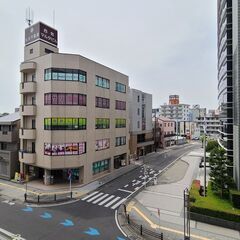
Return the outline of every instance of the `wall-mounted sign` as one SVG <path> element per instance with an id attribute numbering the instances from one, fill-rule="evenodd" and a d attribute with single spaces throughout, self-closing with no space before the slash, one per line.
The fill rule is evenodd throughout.
<path id="1" fill-rule="evenodd" d="M 25 29 L 25 45 L 27 45 L 34 42 L 38 40 L 41 40 L 46 42 L 55 46 L 57 46 L 58 42 L 58 35 L 57 30 L 54 29 L 40 22 L 37 23 Z"/>

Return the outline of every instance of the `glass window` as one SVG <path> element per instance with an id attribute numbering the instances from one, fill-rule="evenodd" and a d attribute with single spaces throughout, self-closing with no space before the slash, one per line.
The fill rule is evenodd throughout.
<path id="1" fill-rule="evenodd" d="M 57 72 L 58 70 L 58 75 L 57 79 L 60 80 L 66 80 L 66 76 L 65 69 L 58 69 Z"/>
<path id="2" fill-rule="evenodd" d="M 74 155 L 78 155 L 78 147 L 79 149 L 78 143 L 73 143 L 72 146 L 72 154 Z"/>
<path id="3" fill-rule="evenodd" d="M 45 105 L 51 105 L 51 93 L 47 93 L 46 95 L 45 93 Z"/>
<path id="4" fill-rule="evenodd" d="M 86 143 L 79 143 L 79 155 L 80 155 L 86 152 Z"/>
<path id="5" fill-rule="evenodd" d="M 57 69 L 52 69 L 52 80 L 58 80 L 58 74 Z"/>
<path id="6" fill-rule="evenodd" d="M 52 149 L 51 144 L 47 143 L 45 143 L 44 146 L 44 154 L 47 155 L 51 156 L 51 151 Z"/>
<path id="7" fill-rule="evenodd" d="M 45 80 L 51 80 L 51 69 L 45 69 Z"/>
<path id="8" fill-rule="evenodd" d="M 72 121 L 74 131 L 75 130 L 79 129 L 78 128 L 78 118 L 73 118 Z"/>
<path id="9" fill-rule="evenodd" d="M 65 155 L 65 144 L 58 144 L 58 155 L 60 156 Z"/>
<path id="10" fill-rule="evenodd" d="M 73 101 L 72 94 L 68 94 L 67 92 L 66 97 L 66 105 L 72 105 L 73 103 Z"/>
<path id="11" fill-rule="evenodd" d="M 58 118 L 57 122 L 57 126 L 56 129 L 59 130 L 65 130 L 66 123 L 64 122 L 66 122 L 65 118 Z"/>
<path id="12" fill-rule="evenodd" d="M 86 95 L 80 94 L 79 95 L 79 105 L 82 106 L 86 106 Z"/>
<path id="13" fill-rule="evenodd" d="M 72 130 L 73 128 L 73 119 L 71 118 L 66 118 L 66 130 Z"/>
<path id="14" fill-rule="evenodd" d="M 57 93 L 52 93 L 51 96 L 51 104 L 53 105 L 57 105 L 58 101 L 58 98 Z"/>
<path id="15" fill-rule="evenodd" d="M 73 94 L 73 105 L 78 105 L 78 94 Z"/>
<path id="16" fill-rule="evenodd" d="M 86 82 L 86 72 L 80 71 L 79 72 L 79 81 L 82 82 Z"/>
<path id="17" fill-rule="evenodd" d="M 58 93 L 58 105 L 65 105 L 65 94 L 63 93 Z"/>
<path id="18" fill-rule="evenodd" d="M 71 143 L 66 143 L 65 146 L 65 155 L 73 155 L 73 148 L 72 150 L 73 144 Z"/>
<path id="19" fill-rule="evenodd" d="M 73 78 L 72 76 L 73 80 L 74 81 L 78 81 L 79 80 L 78 77 L 78 70 L 73 70 Z"/>
<path id="20" fill-rule="evenodd" d="M 119 92 L 126 93 L 126 85 L 116 82 L 116 86 L 115 90 Z"/>
<path id="21" fill-rule="evenodd" d="M 73 81 L 73 74 L 71 69 L 66 69 L 66 80 L 69 81 Z"/>

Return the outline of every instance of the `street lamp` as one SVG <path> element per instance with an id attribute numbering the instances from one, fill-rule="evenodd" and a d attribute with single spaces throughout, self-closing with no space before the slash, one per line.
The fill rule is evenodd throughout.
<path id="1" fill-rule="evenodd" d="M 206 197 L 206 116 L 204 116 L 204 127 L 203 125 L 204 131 L 204 140 L 203 138 L 204 142 L 204 197 Z"/>

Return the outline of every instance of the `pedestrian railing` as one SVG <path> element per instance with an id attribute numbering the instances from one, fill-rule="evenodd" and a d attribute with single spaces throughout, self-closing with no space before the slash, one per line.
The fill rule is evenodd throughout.
<path id="1" fill-rule="evenodd" d="M 68 201 L 72 199 L 73 199 L 73 193 L 69 191 L 65 192 L 53 193 L 25 193 L 24 196 L 25 202 L 30 203 L 38 203 L 36 204 L 45 203 L 52 203 Z"/>
<path id="2" fill-rule="evenodd" d="M 151 230 L 146 226 L 142 224 L 138 224 L 129 214 L 126 209 L 126 205 L 124 204 L 122 204 L 119 209 L 119 214 L 121 214 L 125 219 L 125 223 L 135 231 L 135 232 L 144 237 L 151 237 L 154 239 L 167 240 L 164 237 L 162 232 L 158 232 L 153 230 Z"/>

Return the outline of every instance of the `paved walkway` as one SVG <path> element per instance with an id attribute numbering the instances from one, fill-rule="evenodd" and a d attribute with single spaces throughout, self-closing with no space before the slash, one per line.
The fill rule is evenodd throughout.
<path id="1" fill-rule="evenodd" d="M 158 180 L 158 185 L 148 187 L 136 196 L 128 205 L 127 209 L 130 213 L 130 217 L 138 223 L 153 229 L 159 228 L 159 222 L 162 233 L 169 238 L 178 240 L 182 238 L 183 232 L 183 191 L 186 187 L 190 187 L 193 179 L 199 179 L 203 185 L 203 170 L 199 168 L 199 163 L 203 154 L 201 149 L 198 151 L 192 152 L 182 158 L 178 161 L 162 175 L 161 174 Z M 207 224 L 194 221 L 191 221 L 191 239 L 207 240 L 209 239 L 232 240 L 240 239 L 240 232 Z M 158 209 L 160 209 L 160 218 L 158 215 Z"/>

